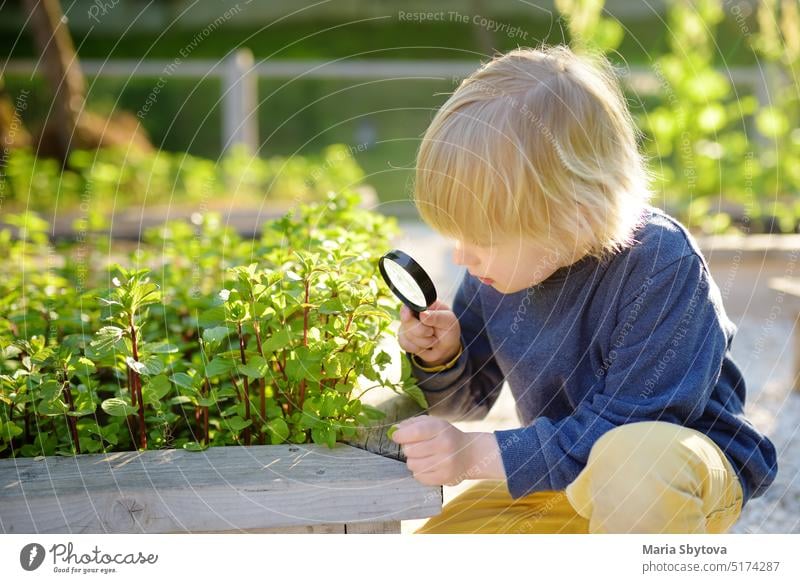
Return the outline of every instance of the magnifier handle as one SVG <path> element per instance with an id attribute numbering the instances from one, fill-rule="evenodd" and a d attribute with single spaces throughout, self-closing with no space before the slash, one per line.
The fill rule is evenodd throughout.
<path id="1" fill-rule="evenodd" d="M 411 311 L 412 317 L 418 320 L 420 320 L 420 313 L 413 309 L 409 311 Z"/>

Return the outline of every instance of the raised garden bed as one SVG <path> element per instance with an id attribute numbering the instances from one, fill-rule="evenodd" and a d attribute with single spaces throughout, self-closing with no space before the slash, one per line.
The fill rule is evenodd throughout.
<path id="1" fill-rule="evenodd" d="M 359 197 L 352 193 L 331 194 L 323 204 L 305 206 L 264 226 L 262 237 L 251 242 L 209 220 L 195 226 L 175 220 L 147 234 L 136 250 L 118 253 L 120 265 L 108 262 L 102 241 L 52 246 L 42 220 L 29 216 L 8 217 L 19 226 L 20 240 L 0 230 L 0 243 L 9 258 L 0 273 L 0 422 L 0 523 L 7 532 L 148 532 L 309 529 L 326 532 L 365 530 L 396 531 L 398 520 L 433 515 L 441 505 L 441 489 L 421 487 L 413 478 L 385 433 L 392 421 L 416 413 L 428 404 L 392 338 L 390 324 L 397 319 L 397 302 L 378 281 L 377 259 L 394 227 L 391 221 L 356 204 Z"/>
<path id="2" fill-rule="evenodd" d="M 203 452 L 168 450 L 7 459 L 0 460 L 0 526 L 4 533 L 121 533 L 236 532 L 261 533 L 400 533 L 400 520 L 425 518 L 440 513 L 442 506 L 442 486 L 423 486 L 408 472 L 399 446 L 386 436 L 386 429 L 392 422 L 420 412 L 419 406 L 411 399 L 386 391 L 372 392 L 369 401 L 387 414 L 383 423 L 360 431 L 349 443 L 337 443 L 334 448 L 314 444 L 212 447 Z"/>

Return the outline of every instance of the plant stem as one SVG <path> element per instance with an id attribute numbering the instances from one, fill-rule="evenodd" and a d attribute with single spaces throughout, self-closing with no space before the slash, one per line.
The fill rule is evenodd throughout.
<path id="1" fill-rule="evenodd" d="M 245 409 L 245 420 L 251 420 L 249 387 L 249 380 L 247 374 L 242 377 L 243 386 Z M 246 365 L 245 345 L 241 322 L 237 322 L 241 360 L 243 365 Z M 246 445 L 251 445 L 251 437 L 250 426 L 245 428 L 244 437 Z"/>
<path id="2" fill-rule="evenodd" d="M 201 407 L 196 405 L 195 410 L 195 421 L 199 437 L 196 436 L 196 439 L 200 442 L 202 442 L 202 437 L 201 414 Z M 202 390 L 201 393 L 202 396 Z"/>
<path id="3" fill-rule="evenodd" d="M 131 403 L 133 407 L 137 407 L 136 393 L 134 389 L 134 385 L 132 375 L 132 370 L 126 366 L 127 378 L 128 382 L 128 386 L 131 397 Z"/>
<path id="4" fill-rule="evenodd" d="M 309 280 L 305 278 L 304 283 L 305 294 L 304 299 L 305 304 L 303 314 L 303 346 L 308 347 L 308 320 L 309 308 L 308 304 L 309 300 Z M 302 410 L 305 397 L 306 387 L 306 379 L 304 378 L 300 380 L 299 391 L 299 395 L 298 402 L 300 410 Z"/>
<path id="5" fill-rule="evenodd" d="M 142 397 L 140 376 L 136 370 L 131 371 L 133 383 L 133 392 L 136 393 L 138 405 L 139 425 L 139 434 L 140 448 L 147 449 L 147 442 L 145 422 L 144 411 L 144 405 Z M 133 359 L 137 362 L 139 362 L 138 345 L 133 313 L 131 313 L 130 326 Z"/>
<path id="6" fill-rule="evenodd" d="M 204 444 L 207 445 L 210 443 L 209 432 L 209 417 L 208 406 L 203 406 L 204 428 Z M 211 391 L 210 382 L 206 376 L 205 383 L 206 390 L 204 395 L 207 399 L 210 395 L 210 389 Z"/>
<path id="7" fill-rule="evenodd" d="M 238 384 L 235 379 L 235 378 L 232 372 L 230 375 L 232 383 L 236 392 L 238 400 L 243 403 L 243 399 L 241 394 L 239 390 Z"/>
<path id="8" fill-rule="evenodd" d="M 77 454 L 81 454 L 75 417 L 67 415 L 67 424 L 72 437 L 73 443 Z M 69 381 L 65 381 L 63 386 L 63 390 L 70 412 L 75 412 L 74 402 L 72 397 L 70 385 Z"/>
<path id="9" fill-rule="evenodd" d="M 266 436 L 263 428 L 263 424 L 266 420 L 265 381 L 262 376 L 259 380 L 260 406 L 260 412 L 262 423 L 262 427 L 259 440 L 263 446 L 266 442 Z M 263 359 L 263 353 L 260 330 L 260 323 L 255 319 L 253 320 L 258 353 Z M 255 314 L 255 303 L 253 298 L 253 314 Z"/>

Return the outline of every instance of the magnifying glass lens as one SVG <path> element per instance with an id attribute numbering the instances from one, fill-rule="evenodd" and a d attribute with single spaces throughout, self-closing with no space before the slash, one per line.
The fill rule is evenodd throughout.
<path id="1" fill-rule="evenodd" d="M 401 266 L 394 261 L 388 258 L 384 260 L 384 267 L 393 285 L 409 300 L 415 304 L 422 306 L 427 304 L 424 292 L 419 285 L 409 273 Z"/>
<path id="2" fill-rule="evenodd" d="M 379 260 L 380 272 L 388 286 L 397 297 L 411 309 L 414 314 L 424 311 L 436 301 L 436 292 L 435 287 L 430 277 L 418 263 L 405 252 L 395 249 L 384 254 Z"/>

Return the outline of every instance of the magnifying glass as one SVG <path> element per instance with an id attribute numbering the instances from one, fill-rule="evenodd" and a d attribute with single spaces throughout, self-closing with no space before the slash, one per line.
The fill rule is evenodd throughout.
<path id="1" fill-rule="evenodd" d="M 402 251 L 395 249 L 384 254 L 379 260 L 379 269 L 388 286 L 403 303 L 411 309 L 413 315 L 418 319 L 419 313 L 428 309 L 436 300 L 437 294 L 432 280 L 420 265 L 412 258 Z"/>

